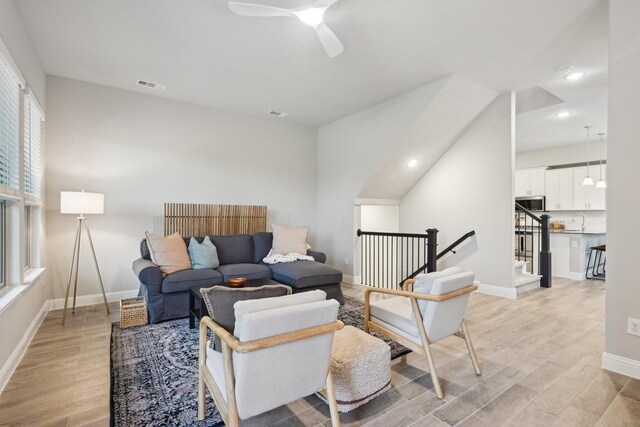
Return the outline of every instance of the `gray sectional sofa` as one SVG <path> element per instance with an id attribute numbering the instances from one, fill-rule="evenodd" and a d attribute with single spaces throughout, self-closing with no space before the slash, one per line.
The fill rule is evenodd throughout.
<path id="1" fill-rule="evenodd" d="M 200 284 L 213 286 L 227 282 L 232 277 L 245 277 L 249 279 L 269 278 L 292 287 L 294 293 L 320 289 L 326 292 L 328 299 L 333 298 L 342 304 L 344 300 L 340 286 L 343 274 L 338 270 L 325 264 L 326 254 L 309 250 L 307 254 L 313 257 L 316 261 L 300 261 L 267 265 L 261 261 L 271 250 L 273 235 L 269 232 L 252 234 L 216 236 L 208 236 L 217 249 L 220 265 L 217 269 L 183 270 L 164 276 L 156 264 L 151 261 L 150 253 L 145 238 L 141 242 L 140 247 L 141 257 L 133 262 L 133 270 L 140 282 L 139 295 L 146 297 L 150 322 L 155 323 L 166 320 L 188 317 L 189 288 Z M 190 239 L 184 238 L 187 247 Z M 197 241 L 202 242 L 202 236 Z"/>

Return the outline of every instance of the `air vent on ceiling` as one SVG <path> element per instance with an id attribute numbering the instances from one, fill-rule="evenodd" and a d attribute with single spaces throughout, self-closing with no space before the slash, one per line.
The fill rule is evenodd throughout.
<path id="1" fill-rule="evenodd" d="M 145 81 L 146 80 L 137 80 L 137 85 L 151 89 L 157 90 L 160 91 L 164 91 L 166 88 L 166 86 L 158 83 Z"/>
<path id="2" fill-rule="evenodd" d="M 276 111 L 274 110 L 272 110 L 268 112 L 268 114 L 276 117 L 283 118 L 289 115 L 288 114 L 288 113 Z"/>

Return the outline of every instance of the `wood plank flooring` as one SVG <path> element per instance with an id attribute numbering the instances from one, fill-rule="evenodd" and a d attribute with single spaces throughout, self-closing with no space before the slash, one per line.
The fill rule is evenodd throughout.
<path id="1" fill-rule="evenodd" d="M 625 426 L 640 426 L 640 381 L 602 370 L 600 360 L 603 349 L 604 283 L 597 281 L 573 281 L 556 278 L 552 289 L 541 289 L 529 292 L 515 301 L 474 293 L 467 313 L 467 321 L 483 371 L 481 377 L 474 374 L 463 340 L 452 337 L 433 345 L 438 373 L 443 380 L 445 400 L 437 399 L 423 358 L 412 353 L 392 362 L 392 389 L 362 407 L 340 417 L 345 426 Z M 109 425 L 109 323 L 119 318 L 115 303 L 109 317 L 102 306 L 83 307 L 61 327 L 61 310 L 50 312 L 35 336 L 18 368 L 0 397 L 0 425 L 58 426 Z M 328 407 L 313 395 L 243 422 L 243 426 L 330 426 Z M 362 286 L 342 285 L 346 295 L 362 298 Z"/>

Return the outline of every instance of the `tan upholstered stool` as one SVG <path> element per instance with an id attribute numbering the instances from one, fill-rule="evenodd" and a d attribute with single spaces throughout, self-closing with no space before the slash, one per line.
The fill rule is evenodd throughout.
<path id="1" fill-rule="evenodd" d="M 390 346 L 383 341 L 364 332 L 352 326 L 345 326 L 342 330 L 336 331 L 334 335 L 330 362 L 333 378 L 338 410 L 343 413 L 348 412 L 366 403 L 390 388 Z M 318 392 L 319 397 L 326 401 L 325 396 Z"/>

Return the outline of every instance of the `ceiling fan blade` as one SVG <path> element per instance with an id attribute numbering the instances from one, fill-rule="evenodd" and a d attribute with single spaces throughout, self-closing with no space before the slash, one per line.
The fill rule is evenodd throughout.
<path id="1" fill-rule="evenodd" d="M 335 34 L 330 30 L 326 24 L 322 23 L 315 28 L 321 43 L 323 46 L 328 56 L 332 58 L 341 54 L 344 50 L 344 46 Z"/>
<path id="2" fill-rule="evenodd" d="M 237 14 L 242 16 L 259 17 L 267 17 L 294 16 L 290 10 L 268 6 L 253 4 L 238 2 L 229 2 L 228 5 L 231 10 Z"/>

